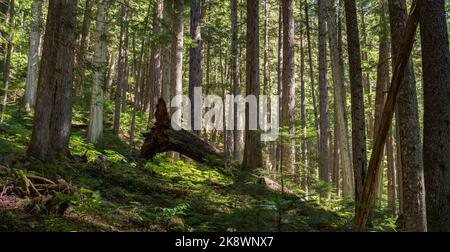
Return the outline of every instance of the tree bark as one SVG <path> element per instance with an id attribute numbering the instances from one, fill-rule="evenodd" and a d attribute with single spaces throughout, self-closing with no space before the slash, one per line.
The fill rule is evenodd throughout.
<path id="1" fill-rule="evenodd" d="M 387 195 L 387 206 L 390 213 L 393 217 L 397 212 L 396 201 L 396 184 L 397 186 L 394 158 L 394 154 L 393 145 L 392 132 L 390 131 L 386 140 L 386 144 L 387 166 L 387 178 L 388 182 Z"/>
<path id="2" fill-rule="evenodd" d="M 171 99 L 178 95 L 182 95 L 183 93 L 182 87 L 183 87 L 182 83 L 183 51 L 183 45 L 184 41 L 183 37 L 184 27 L 183 20 L 184 20 L 183 16 L 184 0 L 174 0 L 173 11 L 173 18 L 172 29 L 173 33 L 172 44 L 172 60 L 171 73 L 172 77 L 171 92 Z M 180 109 L 181 103 L 181 99 L 177 99 L 170 103 L 170 104 Z M 180 115 L 173 119 L 181 125 L 181 115 Z M 173 112 L 175 110 L 171 109 L 169 110 Z"/>
<path id="3" fill-rule="evenodd" d="M 191 3 L 191 7 L 190 34 L 194 44 L 190 49 L 189 60 L 189 97 L 191 101 L 191 128 L 197 135 L 201 132 L 198 130 L 194 130 L 195 120 L 199 121 L 200 120 L 201 107 L 196 109 L 194 105 L 194 89 L 197 87 L 201 87 L 202 83 L 202 48 L 201 25 L 201 7 L 200 0 L 193 0 Z"/>
<path id="4" fill-rule="evenodd" d="M 424 183 L 423 170 L 422 147 L 420 137 L 420 130 L 415 80 L 413 66 L 410 58 L 406 67 L 405 76 L 400 88 L 397 100 L 398 124 L 400 143 L 402 171 L 403 201 L 403 220 L 404 227 L 400 227 L 405 231 L 421 232 L 426 231 L 425 187 Z M 407 15 L 406 10 L 406 0 L 395 1 L 390 0 L 389 5 L 390 10 L 393 64 L 396 65 L 400 51 L 400 46 L 402 38 L 400 34 L 404 34 Z"/>
<path id="5" fill-rule="evenodd" d="M 327 67 L 327 28 L 326 19 L 327 15 L 326 2 L 325 0 L 318 0 L 319 30 L 319 58 L 318 62 L 319 68 L 319 91 L 320 101 L 319 105 L 320 115 L 320 158 L 319 179 L 325 182 L 329 182 L 330 158 L 330 146 L 329 129 L 328 106 L 329 108 L 328 99 Z M 329 197 L 325 192 L 320 195 L 323 197 Z"/>
<path id="6" fill-rule="evenodd" d="M 356 213 L 355 222 L 358 230 L 362 230 L 366 226 L 371 207 L 376 203 L 376 188 L 380 163 L 382 158 L 382 153 L 394 112 L 398 94 L 405 76 L 405 70 L 408 64 L 413 46 L 414 39 L 419 20 L 422 0 L 417 0 L 412 3 L 412 10 L 407 22 L 402 43 L 395 66 L 392 80 L 386 102 L 384 107 L 380 125 L 378 132 L 378 136 L 376 136 L 368 171 L 360 201 L 356 208 Z"/>
<path id="7" fill-rule="evenodd" d="M 429 0 L 424 0 L 420 21 L 422 53 L 424 97 L 424 139 L 423 160 L 425 165 L 426 207 L 429 231 L 439 231 L 450 232 L 450 227 L 450 121 L 450 56 L 448 44 L 448 23 L 446 23 L 445 0 L 439 0 L 431 1 Z"/>
<path id="8" fill-rule="evenodd" d="M 283 22 L 282 7 L 282 3 L 279 3 L 278 24 L 278 32 L 277 55 L 277 90 L 278 98 L 279 105 L 278 115 L 280 123 L 282 120 L 282 105 L 283 87 L 282 83 L 283 53 Z M 281 171 L 281 163 L 282 145 L 280 140 L 276 147 L 276 169 Z"/>
<path id="9" fill-rule="evenodd" d="M 127 8 L 124 3 L 120 8 L 121 23 L 120 24 L 119 52 L 118 67 L 117 85 L 115 93 L 115 107 L 113 132 L 117 137 L 120 132 L 121 113 L 125 110 L 124 105 L 126 106 L 126 97 L 128 82 L 128 45 L 127 18 L 128 14 Z"/>
<path id="10" fill-rule="evenodd" d="M 336 10 L 332 1 L 328 1 L 328 17 L 327 21 L 328 27 L 328 33 L 330 40 L 330 53 L 332 64 L 332 71 L 334 83 L 334 96 L 335 116 L 336 142 L 338 146 L 339 154 L 339 159 L 341 160 L 342 180 L 342 191 L 343 197 L 348 199 L 352 197 L 354 193 L 354 188 L 353 173 L 350 153 L 349 148 L 348 134 L 346 126 L 345 109 L 345 100 L 346 100 L 344 88 L 345 75 L 342 54 L 339 49 L 338 25 L 337 23 Z"/>
<path id="11" fill-rule="evenodd" d="M 41 34 L 43 18 L 43 14 L 42 10 L 43 0 L 36 0 L 33 2 L 32 13 L 32 17 L 30 27 L 30 35 L 28 56 L 27 75 L 25 88 L 24 103 L 24 107 L 27 112 L 30 112 L 32 108 L 34 108 L 36 100 L 36 93 L 38 82 L 39 60 L 41 44 Z"/>
<path id="12" fill-rule="evenodd" d="M 282 1 L 283 15 L 283 56 L 282 79 L 282 89 L 283 93 L 282 98 L 282 116 L 281 125 L 287 132 L 282 135 L 295 136 L 295 76 L 294 53 L 294 32 L 293 1 L 291 0 L 286 0 Z M 295 140 L 291 137 L 287 137 L 287 139 L 283 139 L 282 146 L 282 154 L 281 156 L 282 170 L 292 175 L 295 171 Z"/>
<path id="13" fill-rule="evenodd" d="M 47 21 L 44 38 L 43 52 L 37 94 L 36 107 L 31 140 L 28 150 L 29 154 L 39 159 L 46 161 L 51 161 L 59 154 L 67 155 L 69 152 L 68 146 L 70 133 L 72 114 L 72 83 L 74 59 L 74 45 L 76 22 L 77 0 L 50 0 L 49 4 Z"/>
<path id="14" fill-rule="evenodd" d="M 231 71 L 233 86 L 233 95 L 236 96 L 241 94 L 240 83 L 240 69 L 238 47 L 238 0 L 231 0 L 231 40 L 232 38 L 231 47 Z M 243 155 L 243 132 L 236 127 L 233 133 L 234 151 L 234 159 L 238 161 L 242 161 Z M 234 126 L 238 125 L 239 118 L 236 112 L 234 115 Z M 237 111 L 237 103 L 234 106 L 234 111 Z"/>
<path id="15" fill-rule="evenodd" d="M 301 159 L 303 163 L 301 174 L 302 174 L 301 181 L 301 187 L 304 192 L 306 200 L 309 198 L 309 188 L 308 184 L 309 178 L 309 166 L 308 153 L 307 136 L 306 113 L 306 101 L 305 78 L 305 64 L 304 41 L 304 30 L 302 25 L 300 28 L 300 92 L 301 96 L 300 107 L 300 113 L 301 113 L 300 117 L 301 123 L 300 121 L 302 131 L 301 132 L 302 136 L 301 151 Z M 300 4 L 300 16 L 302 21 L 304 21 L 304 18 L 302 14 L 302 4 Z"/>
<path id="16" fill-rule="evenodd" d="M 171 47 L 168 42 L 167 45 L 163 46 L 162 51 L 162 83 L 161 81 L 162 87 L 162 96 L 166 104 L 170 104 L 171 98 L 172 97 L 171 92 L 172 79 L 173 77 L 171 74 L 172 58 L 172 54 L 175 52 L 172 52 Z M 164 31 L 170 38 L 172 33 L 171 29 L 172 25 L 173 7 L 173 1 L 164 1 L 163 21 L 164 25 Z"/>
<path id="17" fill-rule="evenodd" d="M 368 50 L 370 49 L 367 39 L 366 14 L 365 5 L 363 1 L 361 8 L 361 37 L 362 35 L 361 44 L 362 51 L 361 56 L 362 62 L 368 64 L 369 62 Z M 363 79 L 364 93 L 367 99 L 366 100 L 367 108 L 372 109 L 373 105 L 372 98 L 372 93 L 371 88 L 372 90 L 370 75 L 370 71 L 366 69 L 363 73 Z M 372 125 L 374 125 L 374 119 L 372 114 L 368 113 L 366 117 L 366 125 L 368 125 L 367 130 L 367 137 L 371 140 L 373 140 L 373 136 L 374 134 L 373 130 Z"/>
<path id="18" fill-rule="evenodd" d="M 86 54 L 88 50 L 89 36 L 90 32 L 90 28 L 92 20 L 92 10 L 95 1 L 91 0 L 86 0 L 85 5 L 83 17 L 82 29 L 80 38 L 79 47 L 77 48 L 76 61 L 75 89 L 75 92 L 77 96 L 81 95 L 83 91 L 84 87 L 84 83 L 85 73 L 87 62 Z"/>
<path id="19" fill-rule="evenodd" d="M 358 203 L 362 191 L 366 170 L 367 163 L 366 156 L 365 116 L 363 87 L 361 63 L 360 43 L 357 17 L 356 10 L 356 5 L 354 0 L 345 0 L 345 6 L 348 42 L 349 60 L 350 72 L 351 94 L 352 122 L 352 138 L 353 160 L 353 165 L 355 181 L 355 197 Z"/>
<path id="20" fill-rule="evenodd" d="M 259 0 L 247 0 L 247 46 L 246 75 L 247 79 L 246 94 L 249 95 L 255 95 L 259 101 L 260 88 L 259 69 Z M 249 130 L 249 107 L 246 103 L 245 144 L 243 162 L 243 170 L 252 170 L 262 167 L 262 156 L 260 132 L 256 130 Z"/>
<path id="21" fill-rule="evenodd" d="M 388 88 L 389 76 L 389 39 L 388 26 L 386 14 L 387 9 L 385 6 L 384 0 L 381 0 L 380 16 L 379 55 L 377 69 L 377 78 L 375 98 L 375 104 L 374 121 L 372 125 L 371 123 L 368 127 L 373 126 L 372 132 L 373 132 L 372 136 L 376 136 L 378 134 L 378 130 L 381 119 L 384 104 L 385 100 L 385 92 Z M 382 178 L 383 174 L 384 173 L 380 172 L 378 182 L 379 180 L 378 189 L 378 196 L 381 200 L 382 196 L 383 183 Z M 387 146 L 387 148 L 392 148 L 392 146 Z"/>
<path id="22" fill-rule="evenodd" d="M 106 75 L 108 46 L 107 41 L 107 12 L 109 5 L 109 0 L 102 0 L 99 2 L 96 19 L 96 25 L 94 61 L 95 68 L 94 81 L 92 87 L 91 102 L 89 126 L 87 138 L 90 143 L 96 144 L 101 140 L 103 131 L 103 115 L 104 95 L 105 77 Z"/>
<path id="23" fill-rule="evenodd" d="M 146 87 L 144 107 L 145 111 L 149 112 L 149 123 L 153 119 L 152 114 L 156 107 L 156 102 L 161 96 L 161 46 L 155 41 L 152 45 L 152 49 L 150 62 L 149 75 L 149 79 L 147 80 Z M 161 31 L 161 24 L 163 20 L 164 0 L 158 0 L 155 6 L 155 10 L 153 22 L 153 34 L 159 35 Z"/>
<path id="24" fill-rule="evenodd" d="M 309 9 L 308 0 L 304 0 L 305 15 L 306 31 L 307 38 L 308 56 L 309 71 L 310 79 L 311 95 L 312 99 L 312 103 L 314 114 L 314 124 L 317 135 L 317 145 L 319 148 L 320 144 L 320 134 L 318 118 L 317 105 L 315 89 L 314 68 L 312 53 L 311 31 L 309 22 Z"/>

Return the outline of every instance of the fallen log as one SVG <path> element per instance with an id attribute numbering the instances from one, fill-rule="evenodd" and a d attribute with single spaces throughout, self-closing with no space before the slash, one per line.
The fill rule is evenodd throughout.
<path id="1" fill-rule="evenodd" d="M 225 163 L 224 159 L 225 155 L 214 147 L 203 141 L 200 137 L 185 130 L 176 130 L 172 129 L 169 114 L 164 100 L 160 98 L 157 104 L 155 113 L 156 123 L 151 129 L 149 133 L 144 134 L 145 141 L 141 149 L 141 156 L 146 159 L 152 159 L 156 154 L 171 151 L 177 152 L 198 162 L 212 166 L 216 166 L 223 167 Z"/>

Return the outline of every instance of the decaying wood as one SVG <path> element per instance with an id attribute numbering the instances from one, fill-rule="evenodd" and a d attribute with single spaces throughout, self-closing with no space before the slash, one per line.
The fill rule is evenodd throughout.
<path id="1" fill-rule="evenodd" d="M 266 186 L 267 186 L 267 188 L 271 189 L 271 190 L 283 193 L 293 194 L 294 193 L 291 189 L 287 188 L 286 187 L 281 185 L 275 181 L 269 178 L 265 177 L 262 179 L 261 179 L 260 183 Z"/>
<path id="2" fill-rule="evenodd" d="M 170 117 L 168 113 L 166 105 L 163 99 L 160 98 L 156 107 L 155 115 L 156 121 L 155 125 L 151 128 L 150 132 L 144 135 L 146 138 L 141 150 L 141 157 L 148 159 L 152 159 L 156 154 L 171 151 L 175 151 L 192 159 L 195 161 L 213 166 L 224 166 L 224 154 L 220 152 L 215 148 L 202 140 L 196 135 L 182 129 L 180 130 L 175 130 L 171 128 Z"/>
<path id="3" fill-rule="evenodd" d="M 357 230 L 363 230 L 366 226 L 370 210 L 376 201 L 376 192 L 375 188 L 378 183 L 379 178 L 378 174 L 380 171 L 380 164 L 382 157 L 383 149 L 392 120 L 393 115 L 398 94 L 405 75 L 404 73 L 410 57 L 414 42 L 415 36 L 419 21 L 421 4 L 423 4 L 423 0 L 415 0 L 412 4 L 410 15 L 407 22 L 400 52 L 395 66 L 390 89 L 386 100 L 378 130 L 378 135 L 376 136 L 371 158 L 369 164 L 368 172 L 365 180 L 360 202 L 357 202 L 357 206 L 356 213 L 355 222 Z"/>

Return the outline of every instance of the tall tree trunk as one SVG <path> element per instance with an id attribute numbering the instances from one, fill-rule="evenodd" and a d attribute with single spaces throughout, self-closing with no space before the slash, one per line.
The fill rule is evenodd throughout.
<path id="1" fill-rule="evenodd" d="M 171 75 L 172 55 L 175 52 L 172 52 L 171 47 L 169 43 L 162 48 L 162 96 L 169 108 L 172 95 L 171 94 L 171 90 L 172 80 L 173 76 Z M 163 20 L 165 29 L 163 30 L 167 34 L 172 34 L 171 27 L 172 27 L 173 5 L 173 1 L 164 1 L 164 7 Z"/>
<path id="2" fill-rule="evenodd" d="M 195 130 L 195 121 L 200 124 L 201 118 L 200 114 L 201 112 L 201 106 L 196 108 L 194 102 L 194 89 L 197 87 L 201 87 L 202 83 L 202 48 L 201 25 L 201 17 L 202 17 L 200 0 L 192 0 L 191 5 L 190 34 L 194 44 L 190 49 L 189 60 L 189 96 L 191 103 L 191 128 L 197 135 L 201 132 L 199 130 Z"/>
<path id="3" fill-rule="evenodd" d="M 74 59 L 74 45 L 76 24 L 77 0 L 49 0 L 49 4 L 47 22 L 45 32 L 41 67 L 37 93 L 36 107 L 31 140 L 28 150 L 29 154 L 39 159 L 46 161 L 50 161 L 54 159 L 57 154 L 69 154 L 68 146 L 70 133 L 72 114 L 72 83 Z"/>
<path id="4" fill-rule="evenodd" d="M 127 19 L 127 7 L 123 4 L 120 8 L 120 13 L 121 21 L 120 25 L 119 52 L 118 66 L 117 85 L 115 93 L 115 107 L 113 132 L 117 137 L 120 132 L 120 128 L 121 114 L 123 110 L 123 99 L 126 103 L 126 96 L 125 99 L 122 97 L 126 95 L 126 88 L 128 80 L 128 38 L 126 21 Z"/>
<path id="5" fill-rule="evenodd" d="M 268 68 L 269 64 L 268 54 L 269 46 L 269 10 L 270 6 L 269 5 L 268 0 L 264 0 L 264 44 L 263 67 L 263 95 L 267 97 L 267 102 L 268 106 L 262 106 L 263 111 L 263 115 L 267 115 L 265 120 L 268 122 L 271 117 L 269 108 L 271 103 L 269 93 L 269 88 L 270 83 L 269 70 Z M 269 142 L 265 142 L 263 145 L 263 152 L 266 153 L 264 162 L 264 166 L 269 170 L 272 168 L 272 164 L 271 155 L 273 149 L 273 145 Z"/>
<path id="6" fill-rule="evenodd" d="M 121 112 L 124 113 L 126 112 L 127 102 L 127 94 L 129 86 L 129 78 L 130 68 L 128 60 L 129 54 L 129 13 L 128 4 L 126 1 L 125 4 L 121 7 L 123 11 L 123 18 L 121 21 L 121 31 L 123 46 L 122 44 L 123 65 L 123 69 L 122 67 L 123 73 L 121 83 L 120 82 L 121 88 Z"/>
<path id="7" fill-rule="evenodd" d="M 15 45 L 14 44 L 14 31 L 13 33 L 15 14 L 15 0 L 10 0 L 9 4 L 8 17 L 7 23 L 10 30 L 9 39 L 7 47 L 6 57 L 5 57 L 3 82 L 4 84 L 2 104 L 1 114 L 0 119 L 1 124 L 4 120 L 4 116 L 6 112 L 8 97 L 8 92 L 10 81 L 11 60 Z"/>
<path id="8" fill-rule="evenodd" d="M 103 116 L 104 94 L 105 77 L 106 75 L 108 46 L 107 41 L 107 12 L 109 5 L 109 0 L 102 0 L 99 2 L 96 19 L 96 24 L 94 62 L 95 68 L 94 81 L 92 86 L 91 103 L 89 125 L 87 138 L 90 143 L 96 144 L 101 140 L 103 131 Z"/>
<path id="9" fill-rule="evenodd" d="M 86 53 L 88 52 L 88 48 L 90 29 L 91 24 L 92 20 L 92 9 L 95 1 L 91 0 L 85 0 L 85 6 L 84 10 L 82 27 L 79 45 L 77 49 L 76 60 L 76 64 L 75 87 L 75 92 L 78 97 L 83 91 L 84 87 L 84 83 L 85 73 L 87 62 Z"/>
<path id="10" fill-rule="evenodd" d="M 419 121 L 415 79 L 413 67 L 411 58 L 409 59 L 404 78 L 399 91 L 399 95 L 397 101 L 398 123 L 400 142 L 402 170 L 403 196 L 403 207 L 404 227 L 400 227 L 406 231 L 426 231 L 425 187 L 423 173 L 423 164 Z M 390 10 L 393 65 L 395 66 L 398 60 L 397 56 L 400 52 L 400 47 L 402 40 L 401 34 L 404 34 L 407 16 L 406 9 L 406 0 L 396 1 L 390 0 L 389 5 Z"/>
<path id="11" fill-rule="evenodd" d="M 283 92 L 282 79 L 283 57 L 283 22 L 282 7 L 282 3 L 279 3 L 278 24 L 278 41 L 277 46 L 278 44 L 277 50 L 278 48 L 277 55 L 277 85 L 279 104 L 279 108 L 278 112 L 279 118 L 278 118 L 281 123 L 282 119 L 282 100 Z M 281 157 L 282 147 L 281 143 L 278 143 L 276 147 L 276 168 L 277 170 L 281 170 Z"/>
<path id="12" fill-rule="evenodd" d="M 232 39 L 231 50 L 231 60 L 232 58 L 231 66 L 231 70 L 233 86 L 233 95 L 236 96 L 241 94 L 240 83 L 240 72 L 238 46 L 238 0 L 231 0 L 231 35 Z M 234 159 L 238 161 L 242 161 L 243 155 L 243 132 L 237 128 L 239 118 L 236 112 L 234 115 L 234 121 L 235 129 L 233 134 L 234 140 Z M 237 112 L 237 105 L 234 105 L 234 111 Z"/>
<path id="13" fill-rule="evenodd" d="M 171 92 L 173 98 L 178 95 L 182 95 L 182 81 L 183 51 L 183 35 L 184 29 L 183 20 L 183 16 L 184 0 L 174 0 L 174 4 L 173 8 L 174 12 L 173 21 L 173 26 L 172 53 L 172 66 L 171 71 L 172 79 Z M 177 99 L 173 105 L 179 108 L 181 104 L 181 99 Z M 178 118 L 174 118 L 177 122 L 181 122 L 181 114 Z"/>
<path id="14" fill-rule="evenodd" d="M 32 17 L 30 27 L 30 35 L 28 57 L 27 74 L 25 90 L 24 101 L 24 107 L 27 112 L 30 112 L 32 108 L 34 108 L 36 100 L 36 93 L 38 81 L 39 61 L 40 52 L 41 44 L 41 34 L 43 18 L 43 14 L 42 10 L 43 0 L 34 0 L 32 10 Z"/>
<path id="15" fill-rule="evenodd" d="M 307 38 L 308 56 L 309 71 L 310 79 L 311 95 L 312 99 L 312 103 L 314 114 L 314 124 L 317 136 L 317 145 L 319 148 L 320 144 L 320 133 L 318 119 L 317 105 L 315 89 L 314 68 L 312 53 L 311 31 L 309 21 L 309 9 L 308 0 L 304 0 L 305 15 L 306 31 Z"/>
<path id="16" fill-rule="evenodd" d="M 378 130 L 381 119 L 384 104 L 385 100 L 385 92 L 388 88 L 389 76 L 389 39 L 388 26 L 386 14 L 387 10 L 384 0 L 381 0 L 380 3 L 381 6 L 380 11 L 380 30 L 379 52 L 379 56 L 377 68 L 377 78 L 375 100 L 375 105 L 374 120 L 373 124 L 367 125 L 369 127 L 373 126 L 372 135 L 378 135 Z M 383 172 L 380 172 L 379 174 L 378 195 L 381 203 L 383 184 L 382 180 Z"/>
<path id="17" fill-rule="evenodd" d="M 326 19 L 327 15 L 326 2 L 325 0 L 318 0 L 319 32 L 319 58 L 318 62 L 319 66 L 319 91 L 320 101 L 319 105 L 320 115 L 320 158 L 319 179 L 325 182 L 329 182 L 330 156 L 329 122 L 328 115 L 328 100 L 327 67 L 327 28 Z M 327 193 L 322 193 L 321 197 L 328 197 Z"/>
<path id="18" fill-rule="evenodd" d="M 309 193 L 308 180 L 309 182 L 309 166 L 308 153 L 307 136 L 306 113 L 306 103 L 305 105 L 306 100 L 305 79 L 305 64 L 304 41 L 304 30 L 302 25 L 300 28 L 300 85 L 301 101 L 300 105 L 301 109 L 300 113 L 301 113 L 300 117 L 301 123 L 300 121 L 302 131 L 301 132 L 302 136 L 301 149 L 301 159 L 303 162 L 301 185 L 301 187 L 305 194 L 306 199 L 308 199 Z M 300 11 L 301 21 L 304 21 L 304 18 L 302 14 L 302 4 L 300 4 Z"/>
<path id="19" fill-rule="evenodd" d="M 337 22 L 336 11 L 333 1 L 328 1 L 328 17 L 327 21 L 328 27 L 328 34 L 330 39 L 330 43 L 333 79 L 334 83 L 334 95 L 335 117 L 335 130 L 336 128 L 335 136 L 341 164 L 342 176 L 342 191 L 343 197 L 348 199 L 352 197 L 354 193 L 354 181 L 349 145 L 348 134 L 346 126 L 345 109 L 345 99 L 346 101 L 344 83 L 345 79 L 344 74 L 344 67 L 342 54 L 339 48 L 338 26 Z"/>
<path id="20" fill-rule="evenodd" d="M 294 54 L 294 29 L 293 4 L 293 0 L 282 1 L 283 15 L 283 56 L 282 79 L 283 90 L 282 101 L 282 115 L 281 126 L 288 131 L 287 136 L 295 136 L 295 77 Z M 282 151 L 281 160 L 283 172 L 284 171 L 292 175 L 295 171 L 295 142 L 292 137 L 286 137 L 282 143 Z"/>
<path id="21" fill-rule="evenodd" d="M 149 79 L 147 80 L 146 87 L 144 107 L 145 111 L 149 112 L 149 123 L 152 118 L 156 108 L 156 101 L 160 98 L 161 94 L 161 46 L 155 41 L 152 45 L 152 49 L 150 62 L 149 75 Z M 161 31 L 161 25 L 163 18 L 164 0 L 158 0 L 155 6 L 153 22 L 153 34 L 159 35 Z"/>
<path id="22" fill-rule="evenodd" d="M 113 84 L 116 77 L 117 71 L 117 60 L 115 56 L 115 54 L 111 53 L 109 54 L 108 55 L 108 68 L 106 80 L 105 89 L 105 93 L 107 93 L 108 97 L 112 97 L 113 94 L 111 89 L 112 89 Z"/>
<path id="23" fill-rule="evenodd" d="M 387 206 L 389 211 L 391 215 L 395 215 L 397 211 L 396 204 L 396 184 L 397 184 L 395 171 L 394 154 L 392 132 L 390 131 L 387 138 L 386 143 L 387 166 L 387 182 L 388 180 L 387 189 Z"/>
<path id="24" fill-rule="evenodd" d="M 366 16 L 365 5 L 362 1 L 361 12 L 361 37 L 362 35 L 361 44 L 362 51 L 361 55 L 362 61 L 367 64 L 369 60 L 368 54 L 369 48 L 367 37 Z M 369 108 L 369 111 L 373 108 L 372 97 L 370 74 L 370 72 L 368 69 L 363 72 L 363 80 L 364 92 L 367 99 L 366 100 L 367 108 Z M 370 113 L 368 113 L 366 117 L 366 125 L 368 125 L 367 130 L 367 137 L 372 140 L 374 134 L 372 126 L 374 123 L 373 115 Z"/>
<path id="25" fill-rule="evenodd" d="M 412 10 L 407 22 L 402 42 L 402 46 L 397 57 L 394 69 L 392 81 L 384 108 L 378 132 L 378 136 L 376 136 L 374 144 L 367 174 L 368 175 L 364 183 L 363 191 L 361 195 L 360 204 L 356 206 L 356 210 L 355 223 L 358 230 L 364 229 L 367 223 L 368 217 L 370 213 L 370 208 L 373 207 L 377 200 L 376 193 L 377 192 L 376 187 L 378 178 L 379 169 L 385 142 L 390 128 L 396 104 L 398 94 L 405 77 L 405 71 L 409 63 L 415 35 L 418 25 L 422 0 L 417 0 L 412 3 L 411 11 Z"/>
<path id="26" fill-rule="evenodd" d="M 450 231 L 450 125 L 450 56 L 448 44 L 448 24 L 446 21 L 445 0 L 425 0 L 421 14 L 420 24 L 422 51 L 424 98 L 424 142 L 423 159 L 425 166 L 425 174 L 426 196 L 428 226 L 430 231 Z"/>
<path id="27" fill-rule="evenodd" d="M 353 161 L 353 166 L 355 181 L 355 191 L 356 201 L 358 202 L 362 190 L 367 166 L 366 153 L 365 117 L 363 85 L 362 76 L 360 43 L 357 16 L 356 11 L 356 5 L 354 0 L 345 0 L 345 7 L 347 30 L 349 61 L 350 72 L 351 94 L 352 124 L 352 139 Z"/>
<path id="28" fill-rule="evenodd" d="M 247 0 L 247 45 L 246 76 L 247 80 L 246 93 L 248 95 L 255 95 L 259 101 L 260 88 L 259 69 L 259 0 Z M 249 106 L 250 105 L 246 104 L 245 140 L 245 144 L 243 162 L 243 169 L 248 170 L 258 169 L 262 167 L 262 156 L 260 132 L 256 130 L 249 130 L 249 119 L 250 115 Z"/>
<path id="29" fill-rule="evenodd" d="M 149 39 L 148 38 L 149 36 L 146 32 L 141 42 L 141 46 L 138 59 L 136 59 L 137 54 L 136 45 L 135 39 L 136 33 L 133 33 L 133 59 L 135 67 L 135 72 L 134 100 L 131 125 L 129 135 L 129 156 L 133 157 L 134 151 L 135 140 L 136 124 L 136 114 L 141 111 L 141 102 L 143 85 L 145 76 L 144 57 L 147 58 L 148 50 Z M 152 5 L 150 2 L 148 5 L 147 13 L 144 19 L 143 27 L 147 28 L 152 11 Z"/>

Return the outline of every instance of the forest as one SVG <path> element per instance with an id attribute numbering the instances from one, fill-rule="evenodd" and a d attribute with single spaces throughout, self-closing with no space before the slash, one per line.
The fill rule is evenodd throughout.
<path id="1" fill-rule="evenodd" d="M 450 232 L 450 2 L 445 0 L 135 0 L 0 0 L 0 232 L 42 231 L 47 232 L 417 232 Z"/>

